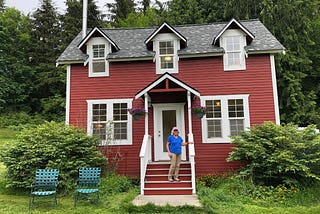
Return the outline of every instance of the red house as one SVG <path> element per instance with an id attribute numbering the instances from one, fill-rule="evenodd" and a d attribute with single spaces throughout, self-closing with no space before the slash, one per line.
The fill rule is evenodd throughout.
<path id="1" fill-rule="evenodd" d="M 233 18 L 230 22 L 212 24 L 171 26 L 166 23 L 154 28 L 105 29 L 94 28 L 83 37 L 80 33 L 70 44 L 57 60 L 58 65 L 67 65 L 66 122 L 87 130 L 88 134 L 101 137 L 101 148 L 108 146 L 116 148 L 121 159 L 118 165 L 117 171 L 128 176 L 141 177 L 141 194 L 195 194 L 195 176 L 227 172 L 239 168 L 239 163 L 225 161 L 233 146 L 230 142 L 230 136 L 235 135 L 253 125 L 269 121 L 280 123 L 279 116 L 274 53 L 284 52 L 284 48 L 259 20 L 238 21 Z M 192 144 L 183 149 L 183 162 L 180 172 L 181 183 L 168 183 L 167 178 L 169 157 L 166 152 L 165 143 L 173 125 L 179 127 L 181 136 Z M 139 120 L 134 120 L 132 115 L 127 111 L 131 108 L 144 108 L 147 113 Z M 192 106 L 205 106 L 207 110 L 205 116 L 200 119 L 192 114 Z M 113 134 L 109 135 L 110 120 Z M 106 143 L 111 136 L 111 140 L 106 146 Z"/>

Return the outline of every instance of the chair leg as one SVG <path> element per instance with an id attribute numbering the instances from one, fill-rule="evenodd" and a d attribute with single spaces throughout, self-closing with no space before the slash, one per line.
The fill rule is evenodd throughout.
<path id="1" fill-rule="evenodd" d="M 34 196 L 32 195 L 30 196 L 29 205 L 29 211 L 30 211 L 33 205 L 34 200 Z"/>
<path id="2" fill-rule="evenodd" d="M 74 195 L 74 207 L 76 207 L 76 206 L 78 195 L 77 191 Z"/>
<path id="3" fill-rule="evenodd" d="M 54 202 L 53 203 L 55 207 L 57 204 L 57 198 L 55 193 L 54 195 Z"/>

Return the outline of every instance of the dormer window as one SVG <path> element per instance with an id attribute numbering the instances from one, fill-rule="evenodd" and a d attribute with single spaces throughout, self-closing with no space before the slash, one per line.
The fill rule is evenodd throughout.
<path id="1" fill-rule="evenodd" d="M 109 65 L 107 59 L 106 61 L 106 57 L 111 51 L 111 47 L 107 40 L 106 40 L 102 37 L 95 37 L 90 39 L 87 43 L 87 53 L 89 56 L 88 60 L 89 64 L 89 77 L 100 77 L 109 76 Z"/>
<path id="2" fill-rule="evenodd" d="M 245 56 L 245 52 L 244 48 L 246 45 L 246 36 L 241 30 L 237 30 L 231 29 L 233 30 L 226 30 L 222 35 L 220 39 L 220 43 L 222 47 L 223 47 L 225 51 L 223 59 L 224 63 L 224 70 L 244 70 L 246 69 Z"/>
<path id="3" fill-rule="evenodd" d="M 155 60 L 156 62 L 156 73 L 158 74 L 162 74 L 167 72 L 170 73 L 178 73 L 178 57 L 177 52 L 180 48 L 180 41 L 174 34 L 168 33 L 163 33 L 155 36 L 153 40 L 154 51 L 156 52 Z"/>

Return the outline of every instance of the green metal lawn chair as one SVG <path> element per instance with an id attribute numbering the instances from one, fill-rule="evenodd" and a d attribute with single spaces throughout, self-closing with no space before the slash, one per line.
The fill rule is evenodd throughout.
<path id="1" fill-rule="evenodd" d="M 74 207 L 76 207 L 77 202 L 80 196 L 83 195 L 90 195 L 90 194 L 95 196 L 95 201 L 97 205 L 99 202 L 99 193 L 100 179 L 101 169 L 99 168 L 80 168 L 79 171 L 79 177 L 77 181 L 77 185 L 76 190 L 74 196 Z"/>
<path id="2" fill-rule="evenodd" d="M 60 170 L 54 169 L 37 169 L 35 175 L 35 182 L 31 184 L 31 189 L 29 205 L 30 210 L 33 205 L 35 196 L 43 197 L 46 196 L 53 196 L 53 205 L 56 206 L 57 202 L 56 196 L 57 190 L 59 171 Z"/>

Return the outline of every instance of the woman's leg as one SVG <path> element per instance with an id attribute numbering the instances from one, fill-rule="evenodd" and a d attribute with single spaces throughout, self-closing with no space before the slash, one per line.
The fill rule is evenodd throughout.
<path id="1" fill-rule="evenodd" d="M 181 162 L 181 154 L 177 154 L 175 160 L 176 158 L 175 163 L 174 178 L 177 179 L 178 179 L 179 175 L 179 171 Z"/>
<path id="2" fill-rule="evenodd" d="M 174 177 L 176 166 L 176 159 L 177 155 L 176 154 L 172 154 L 170 167 L 168 175 L 168 180 L 172 179 Z"/>

